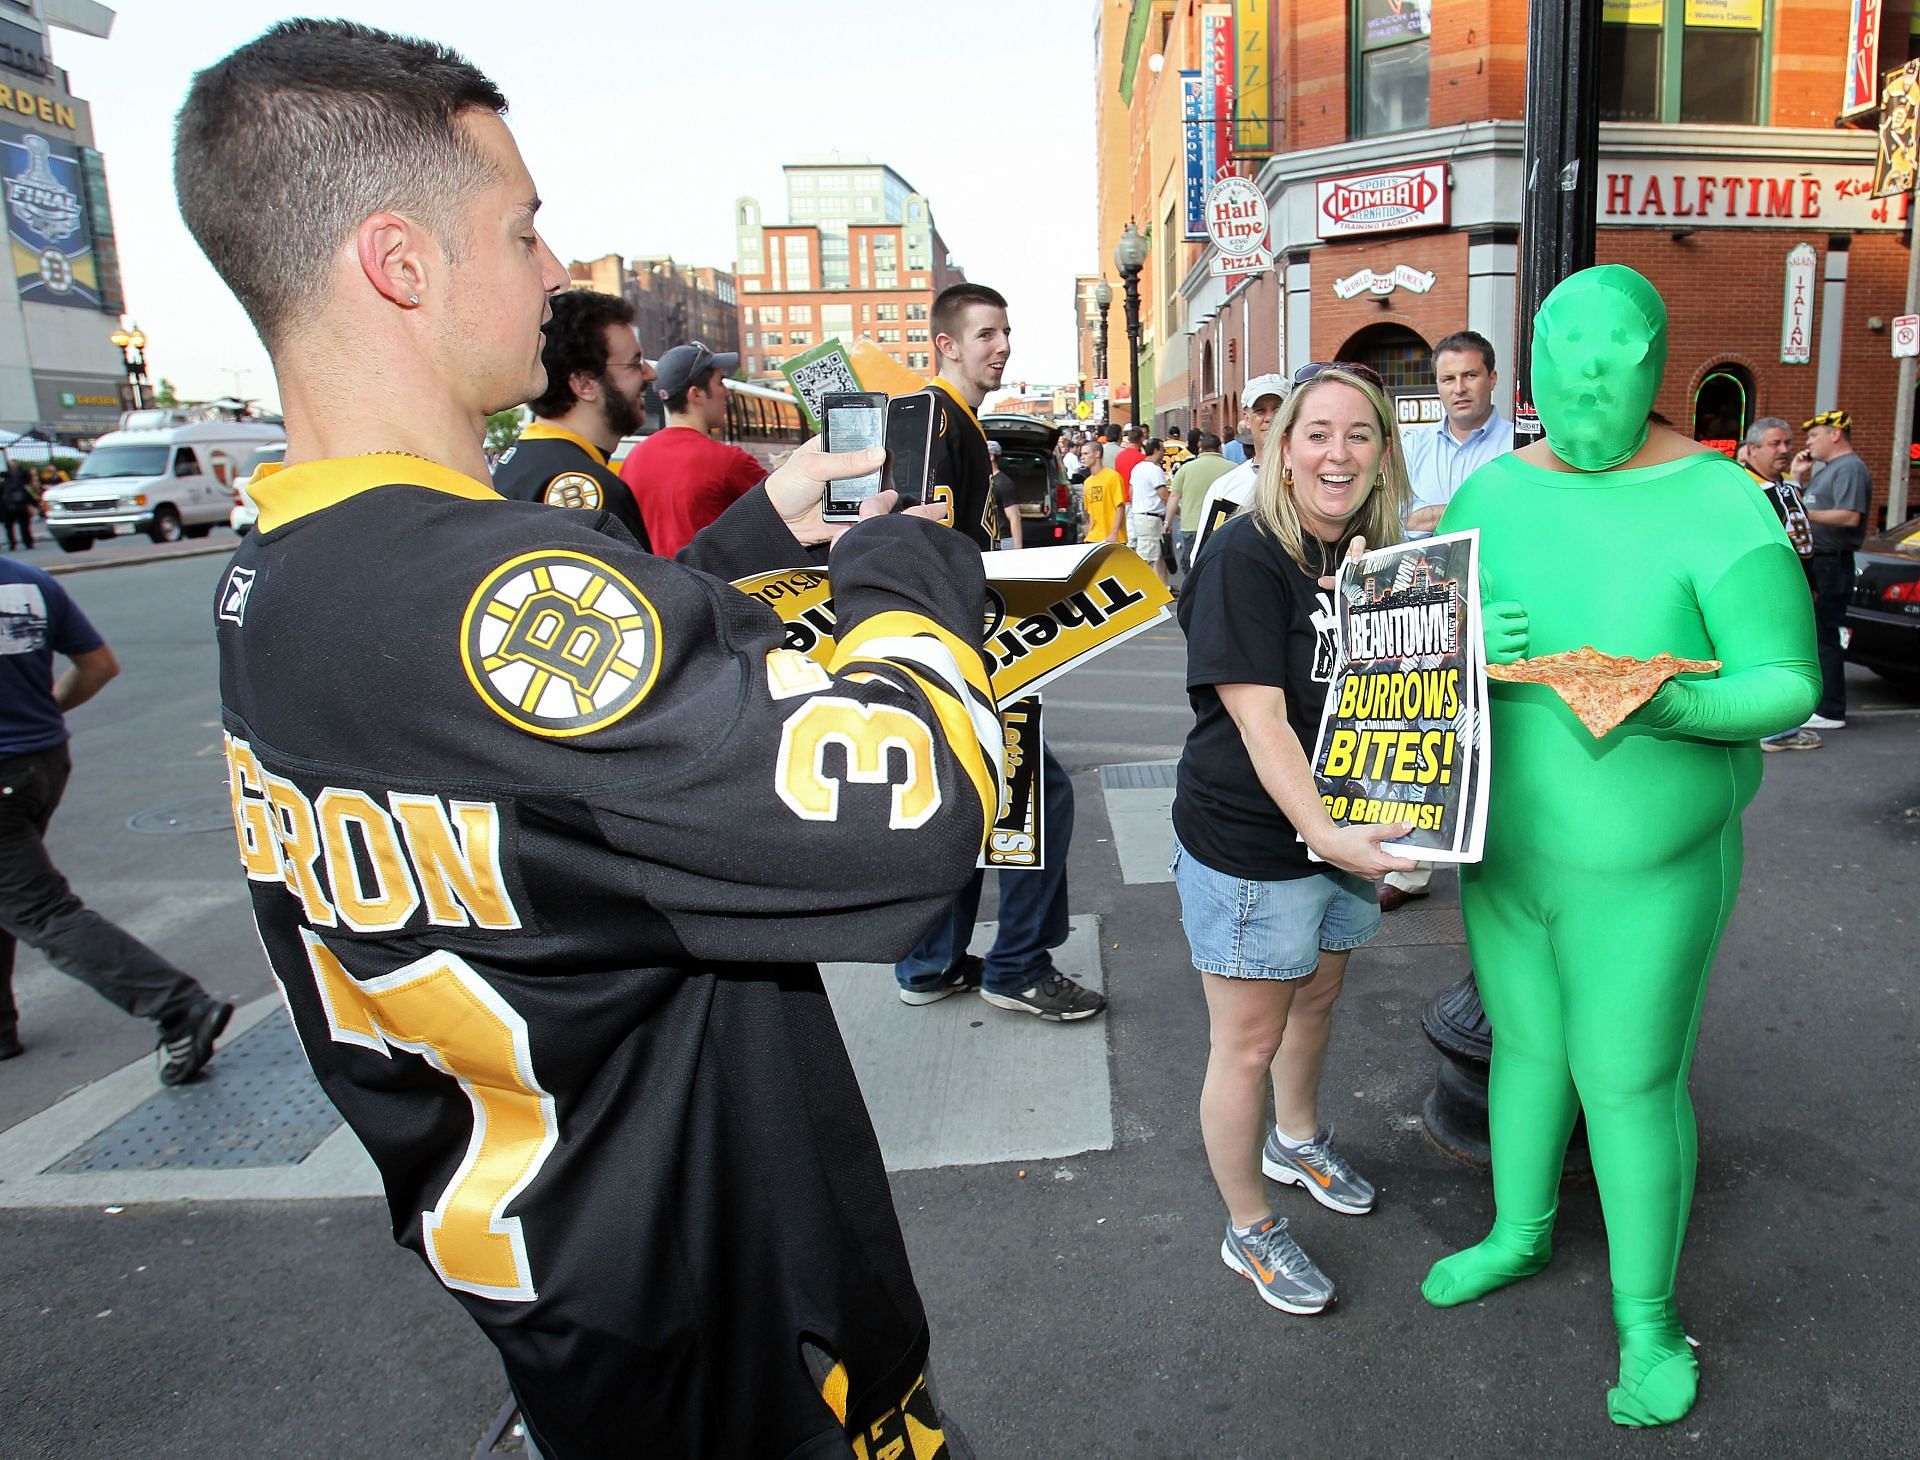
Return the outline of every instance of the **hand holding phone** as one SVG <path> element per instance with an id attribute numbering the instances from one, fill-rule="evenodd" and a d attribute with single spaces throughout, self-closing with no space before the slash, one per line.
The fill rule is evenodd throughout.
<path id="1" fill-rule="evenodd" d="M 885 394 L 874 392 L 837 392 L 824 395 L 821 410 L 825 451 L 832 453 L 843 453 L 885 446 L 887 403 Z M 859 519 L 861 504 L 881 490 L 884 467 L 861 475 L 827 482 L 823 498 L 821 515 L 826 522 L 852 522 Z"/>

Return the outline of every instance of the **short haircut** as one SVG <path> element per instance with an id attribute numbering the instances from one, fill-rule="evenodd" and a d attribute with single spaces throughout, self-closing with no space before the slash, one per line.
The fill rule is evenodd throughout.
<path id="1" fill-rule="evenodd" d="M 1137 425 L 1130 425 L 1123 429 L 1123 438 L 1131 444 L 1137 445 L 1143 440 L 1145 435 L 1144 428 Z"/>
<path id="2" fill-rule="evenodd" d="M 931 309 L 931 326 L 934 337 L 944 334 L 957 339 L 966 310 L 973 305 L 983 305 L 1002 310 L 1007 310 L 1007 301 L 999 292 L 982 284 L 964 282 L 947 287 L 936 298 Z"/>
<path id="3" fill-rule="evenodd" d="M 400 213 L 432 230 L 451 261 L 464 241 L 464 208 L 473 195 L 497 179 L 497 171 L 459 124 L 467 112 L 505 113 L 505 97 L 485 75 L 449 48 L 345 21 L 298 19 L 281 22 L 196 76 L 177 118 L 173 173 L 183 219 L 219 275 L 241 302 L 270 351 L 294 323 L 325 304 L 333 258 L 365 218 L 384 211 Z"/>
<path id="4" fill-rule="evenodd" d="M 1435 344 L 1431 353 L 1435 364 L 1442 353 L 1476 351 L 1481 355 L 1487 371 L 1491 374 L 1496 368 L 1496 359 L 1493 345 L 1483 335 L 1471 330 L 1462 330 L 1448 335 Z"/>
<path id="5" fill-rule="evenodd" d="M 1769 430 L 1780 430 L 1786 432 L 1790 440 L 1794 434 L 1790 423 L 1781 418 L 1769 416 L 1756 419 L 1748 428 L 1744 437 L 1745 444 L 1752 446 L 1760 445 L 1764 436 Z"/>
<path id="6" fill-rule="evenodd" d="M 684 414 L 690 407 L 690 392 L 697 388 L 705 391 L 710 390 L 714 376 L 719 373 L 718 366 L 710 366 L 698 376 L 689 379 L 686 385 L 674 395 L 662 397 L 665 411 L 670 414 Z"/>
<path id="7" fill-rule="evenodd" d="M 1145 440 L 1141 448 L 1144 455 L 1150 456 L 1163 448 L 1164 442 L 1159 438 L 1150 437 Z"/>
<path id="8" fill-rule="evenodd" d="M 544 328 L 543 364 L 547 373 L 547 389 L 529 404 L 534 416 L 550 419 L 565 415 L 578 401 L 571 384 L 571 376 L 580 371 L 597 377 L 606 374 L 609 363 L 605 329 L 610 325 L 632 325 L 636 317 L 633 305 L 623 298 L 592 291 L 572 290 L 551 298 L 551 319 Z"/>
<path id="9" fill-rule="evenodd" d="M 1201 432 L 1198 437 L 1197 448 L 1198 452 L 1216 452 L 1221 450 L 1223 445 L 1221 437 L 1211 432 Z"/>

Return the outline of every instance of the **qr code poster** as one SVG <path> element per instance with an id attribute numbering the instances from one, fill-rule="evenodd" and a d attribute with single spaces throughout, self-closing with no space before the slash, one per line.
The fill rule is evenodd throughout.
<path id="1" fill-rule="evenodd" d="M 827 394 L 862 390 L 844 346 L 836 339 L 830 339 L 823 344 L 784 362 L 781 368 L 808 418 L 810 430 L 819 431 L 822 401 Z"/>

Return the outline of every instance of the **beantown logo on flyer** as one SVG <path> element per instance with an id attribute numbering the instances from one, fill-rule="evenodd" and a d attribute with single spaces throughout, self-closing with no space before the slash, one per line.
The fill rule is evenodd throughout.
<path id="1" fill-rule="evenodd" d="M 1443 161 L 1321 180 L 1317 184 L 1317 235 L 1322 239 L 1447 225 L 1447 168 Z"/>

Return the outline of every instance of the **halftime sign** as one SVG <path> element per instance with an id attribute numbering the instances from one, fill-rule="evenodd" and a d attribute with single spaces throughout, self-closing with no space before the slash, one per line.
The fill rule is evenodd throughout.
<path id="1" fill-rule="evenodd" d="M 1408 166 L 1395 166 L 1366 173 L 1320 180 L 1316 186 L 1316 235 L 1322 239 L 1447 226 L 1448 218 L 1446 163 L 1437 162 Z"/>

